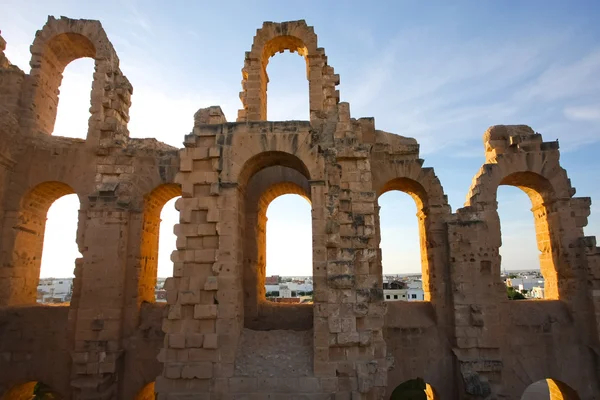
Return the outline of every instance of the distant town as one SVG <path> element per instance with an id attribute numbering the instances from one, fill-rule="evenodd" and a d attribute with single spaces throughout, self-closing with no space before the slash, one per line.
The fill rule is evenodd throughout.
<path id="1" fill-rule="evenodd" d="M 284 303 L 313 303 L 313 282 L 312 277 L 301 276 L 295 277 L 273 275 L 265 278 L 265 298 L 270 301 Z M 502 271 L 501 278 L 506 285 L 508 298 L 512 300 L 539 299 L 544 299 L 544 279 L 539 270 L 522 270 L 518 271 Z M 424 295 L 421 274 L 392 274 L 383 276 L 383 295 L 385 301 L 424 301 Z M 41 278 L 37 288 L 37 303 L 61 303 L 70 302 L 73 288 L 73 278 Z M 157 302 L 166 302 L 165 277 L 158 277 L 155 289 L 155 298 Z"/>

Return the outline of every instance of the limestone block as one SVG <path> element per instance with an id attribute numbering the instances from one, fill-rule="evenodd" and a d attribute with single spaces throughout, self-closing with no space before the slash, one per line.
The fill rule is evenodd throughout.
<path id="1" fill-rule="evenodd" d="M 210 379 L 213 375 L 213 362 L 195 362 L 193 363 L 189 363 L 183 366 L 181 373 L 181 377 L 185 379 L 191 379 L 195 378 L 200 379 Z"/>
<path id="2" fill-rule="evenodd" d="M 217 316 L 217 306 L 215 305 L 209 305 L 197 304 L 194 308 L 194 318 L 197 319 L 215 319 Z"/>
<path id="3" fill-rule="evenodd" d="M 204 286 L 204 290 L 209 291 L 214 291 L 218 290 L 218 278 L 215 276 L 209 276 L 208 278 L 207 276 Z"/>
<path id="4" fill-rule="evenodd" d="M 168 337 L 168 344 L 170 348 L 174 348 L 181 349 L 185 348 L 185 334 L 171 333 L 173 334 L 168 334 L 167 339 Z"/>
<path id="5" fill-rule="evenodd" d="M 170 306 L 169 305 L 168 315 L 168 319 L 171 320 L 176 320 L 181 319 L 182 315 L 181 309 L 181 305 L 179 304 L 174 304 Z"/>
<path id="6" fill-rule="evenodd" d="M 218 348 L 218 335 L 215 333 L 208 333 L 210 334 L 205 334 L 204 337 L 203 348 L 210 349 L 214 349 Z"/>
<path id="7" fill-rule="evenodd" d="M 179 303 L 183 305 L 190 304 L 198 304 L 200 301 L 200 294 L 199 290 L 187 290 L 185 291 L 179 291 L 178 300 L 179 298 Z"/>
<path id="8" fill-rule="evenodd" d="M 337 333 L 342 332 L 342 328 L 341 319 L 336 317 L 329 317 L 328 320 L 328 326 L 329 332 L 333 333 Z"/>
<path id="9" fill-rule="evenodd" d="M 337 345 L 344 347 L 349 346 L 353 346 L 358 345 L 360 341 L 360 337 L 358 332 L 342 332 L 337 334 Z"/>
<path id="10" fill-rule="evenodd" d="M 199 333 L 187 333 L 185 336 L 186 343 L 186 347 L 191 348 L 201 348 L 203 344 L 204 336 L 203 334 Z"/>
<path id="11" fill-rule="evenodd" d="M 172 379 L 176 379 L 181 378 L 182 366 L 183 368 L 182 364 L 178 363 L 165 363 L 164 372 L 164 376 L 167 378 Z"/>

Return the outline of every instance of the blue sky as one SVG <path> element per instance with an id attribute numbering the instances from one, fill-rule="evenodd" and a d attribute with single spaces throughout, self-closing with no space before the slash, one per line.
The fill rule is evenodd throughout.
<path id="1" fill-rule="evenodd" d="M 600 1 L 514 1 L 400 2 L 268 1 L 246 2 L 109 1 L 95 2 L 65 1 L 0 1 L 0 29 L 8 44 L 8 59 L 28 72 L 29 48 L 36 30 L 42 27 L 48 15 L 100 19 L 121 60 L 121 69 L 134 85 L 130 127 L 131 137 L 153 137 L 178 147 L 193 125 L 193 114 L 198 108 L 218 104 L 232 122 L 241 106 L 238 96 L 244 57 L 261 22 L 303 19 L 313 25 L 330 63 L 341 76 L 341 100 L 349 102 L 353 117 L 373 116 L 379 129 L 418 139 L 426 166 L 434 166 L 454 210 L 462 205 L 473 177 L 484 161 L 481 137 L 488 126 L 496 124 L 529 124 L 548 141 L 560 139 L 562 161 L 579 196 L 591 196 L 594 201 L 586 235 L 598 235 L 600 225 L 600 101 Z M 268 274 L 297 275 L 310 273 L 310 208 L 303 199 L 285 196 L 275 200 L 268 210 Z M 420 266 L 414 202 L 402 193 L 390 193 L 381 198 L 384 272 L 418 272 Z M 500 188 L 499 209 L 503 230 L 503 266 L 511 270 L 538 265 L 529 199 L 515 188 Z M 287 53 L 274 56 L 269 63 L 269 119 L 308 119 L 308 102 L 304 63 L 297 55 Z M 87 124 L 93 62 L 83 59 L 73 62 L 65 71 L 55 135 L 84 137 Z M 68 236 L 64 221 L 76 219 L 77 202 L 67 198 L 57 201 L 49 213 L 48 231 L 59 234 L 48 234 L 43 275 L 71 275 L 75 250 L 57 250 Z M 159 276 L 170 272 L 169 254 L 173 245 L 172 225 L 177 217 L 170 203 L 164 209 Z M 63 221 L 54 228 L 53 215 Z"/>

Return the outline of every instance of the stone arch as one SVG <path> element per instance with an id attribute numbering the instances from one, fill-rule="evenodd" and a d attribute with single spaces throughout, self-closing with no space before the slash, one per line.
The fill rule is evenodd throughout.
<path id="1" fill-rule="evenodd" d="M 451 212 L 442 186 L 432 168 L 422 168 L 418 160 L 401 163 L 397 163 L 377 161 L 373 163 L 373 187 L 378 198 L 387 191 L 396 190 L 403 192 L 411 196 L 415 202 L 417 209 L 417 216 L 419 224 L 423 288 L 425 301 L 430 301 L 437 304 L 442 304 L 446 301 L 445 296 L 445 282 L 447 282 L 445 269 L 447 253 L 446 243 L 447 239 L 444 230 L 445 219 Z M 377 226 L 378 236 L 380 236 L 379 223 L 379 217 L 377 217 Z"/>
<path id="2" fill-rule="evenodd" d="M 562 219 L 560 209 L 569 204 L 571 196 L 574 192 L 564 170 L 558 164 L 558 160 L 543 152 L 537 153 L 523 153 L 503 154 L 498 156 L 495 164 L 485 164 L 473 180 L 465 206 L 474 208 L 485 215 L 491 234 L 493 246 L 499 249 L 501 245 L 501 232 L 496 199 L 498 187 L 502 185 L 514 186 L 524 191 L 531 201 L 535 227 L 537 245 L 540 252 L 540 268 L 545 280 L 544 299 L 558 299 L 563 297 L 563 291 L 559 286 L 559 276 L 561 287 L 568 288 L 567 282 L 574 277 L 572 271 L 568 269 L 569 263 L 561 263 L 561 248 L 566 244 L 561 233 Z"/>
<path id="3" fill-rule="evenodd" d="M 245 161 L 242 168 L 238 171 L 232 171 L 232 181 L 237 182 L 241 188 L 245 188 L 250 179 L 257 173 L 266 168 L 275 166 L 286 167 L 294 170 L 298 172 L 308 180 L 311 180 L 311 174 L 308 167 L 303 160 L 294 154 L 283 151 L 266 151 L 254 155 L 246 160 Z"/>
<path id="4" fill-rule="evenodd" d="M 571 198 L 574 192 L 566 173 L 558 164 L 558 159 L 553 160 L 545 154 L 541 153 L 526 153 L 506 154 L 499 156 L 495 164 L 484 164 L 474 178 L 464 207 L 472 206 L 484 211 L 495 206 L 497 187 L 503 184 L 515 186 L 520 188 L 526 192 L 532 200 L 547 201 Z M 532 197 L 536 191 L 540 195 Z"/>
<path id="5" fill-rule="evenodd" d="M 23 92 L 23 104 L 32 105 L 21 121 L 21 126 L 27 131 L 51 134 L 53 130 L 57 112 L 59 88 L 62 80 L 62 74 L 66 66 L 75 59 L 87 57 L 95 59 L 95 70 L 92 82 L 90 116 L 88 130 L 88 139 L 92 138 L 97 140 L 109 138 L 128 136 L 127 126 L 132 89 L 130 84 L 119 68 L 119 59 L 100 22 L 91 20 L 74 20 L 63 17 L 59 19 L 49 17 L 47 22 L 37 34 L 31 48 L 32 57 L 30 62 L 31 70 L 27 86 Z"/>
<path id="6" fill-rule="evenodd" d="M 139 392 L 135 398 L 135 400 L 155 400 L 156 396 L 155 391 L 155 382 L 150 382 L 142 388 L 143 389 Z"/>
<path id="7" fill-rule="evenodd" d="M 138 276 L 138 304 L 155 301 L 155 288 L 157 279 L 158 257 L 158 250 L 161 218 L 160 217 L 162 209 L 168 201 L 182 194 L 181 187 L 173 183 L 159 185 L 144 197 L 143 220 L 140 251 L 140 256 Z"/>
<path id="8" fill-rule="evenodd" d="M 29 382 L 17 385 L 8 390 L 0 399 L 1 400 L 30 400 L 33 398 L 43 400 L 59 400 L 64 398 L 52 388 L 42 382 L 36 381 Z"/>
<path id="9" fill-rule="evenodd" d="M 520 400 L 535 400 L 545 398 L 552 400 L 579 400 L 580 398 L 576 391 L 565 383 L 554 379 L 548 378 L 533 383 L 526 388 Z"/>
<path id="10" fill-rule="evenodd" d="M 47 214 L 48 210 L 53 203 L 63 196 L 76 193 L 74 189 L 66 183 L 55 181 L 47 181 L 39 184 L 29 190 L 22 198 L 20 202 L 19 210 L 13 213 L 7 213 L 7 222 L 6 226 L 11 228 L 14 233 L 14 241 L 11 250 L 11 254 L 7 255 L 11 271 L 6 284 L 0 293 L 0 298 L 4 298 L 0 303 L 9 305 L 32 304 L 36 303 L 36 294 L 40 271 Z"/>
<path id="11" fill-rule="evenodd" d="M 299 158 L 286 153 L 272 153 L 263 157 L 252 158 L 247 162 L 239 183 L 246 182 L 245 175 L 250 175 L 240 194 L 243 198 L 244 206 L 244 244 L 244 263 L 243 274 L 245 327 L 256 330 L 267 330 L 279 328 L 302 330 L 312 327 L 312 305 L 302 305 L 274 304 L 266 300 L 265 293 L 266 263 L 266 212 L 269 205 L 275 198 L 285 194 L 298 194 L 311 203 L 311 195 L 308 171 Z"/>
<path id="12" fill-rule="evenodd" d="M 440 398 L 437 393 L 431 385 L 421 378 L 414 378 L 406 381 L 398 385 L 393 391 L 390 397 L 390 400 L 437 400 Z"/>
<path id="13" fill-rule="evenodd" d="M 304 20 L 279 23 L 265 22 L 255 35 L 251 51 L 246 53 L 242 75 L 242 91 L 240 97 L 243 107 L 238 113 L 237 122 L 250 121 L 265 121 L 267 117 L 267 87 L 268 83 L 267 66 L 270 58 L 277 53 L 287 50 L 297 53 L 305 58 L 307 66 L 307 77 L 309 81 L 309 97 L 311 121 L 323 117 L 328 113 L 335 110 L 339 101 L 339 92 L 334 87 L 339 84 L 339 75 L 334 74 L 334 69 L 328 65 L 324 49 L 317 47 L 317 36 L 314 32 L 314 28 L 307 25 Z"/>

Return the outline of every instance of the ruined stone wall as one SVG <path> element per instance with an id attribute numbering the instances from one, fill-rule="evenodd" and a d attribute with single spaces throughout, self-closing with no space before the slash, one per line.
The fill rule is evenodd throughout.
<path id="1" fill-rule="evenodd" d="M 528 385 L 542 379 L 553 379 L 550 390 L 567 398 L 600 399 L 597 363 L 600 308 L 600 251 L 594 238 L 582 235 L 590 210 L 590 198 L 578 198 L 560 162 L 557 142 L 546 142 L 527 126 L 494 126 L 484 133 L 485 163 L 475 177 L 464 207 L 453 213 L 433 168 L 425 167 L 416 140 L 377 130 L 373 118 L 352 118 L 349 103 L 339 103 L 338 80 L 312 28 L 303 21 L 263 24 L 243 62 L 241 104 L 237 122 L 228 123 L 219 106 L 200 109 L 194 116 L 193 129 L 179 150 L 151 139 L 130 139 L 127 126 L 132 87 L 120 70 L 118 57 L 98 21 L 50 19 L 34 40 L 30 74 L 22 72 L 4 57 L 5 42 L 0 40 L 0 369 L 0 397 L 31 389 L 31 382 L 43 382 L 65 399 L 151 399 L 155 393 L 160 400 L 244 398 L 387 399 L 399 384 L 418 377 L 428 382 L 430 399 L 518 399 Z M 265 300 L 266 242 L 266 208 L 276 197 L 290 193 L 302 195 L 312 206 L 314 304 L 273 304 Z M 495 193 L 499 184 L 519 187 L 530 196 L 548 301 L 509 302 L 500 275 L 500 230 Z M 378 197 L 389 190 L 404 191 L 415 200 L 419 225 L 425 302 L 383 302 Z M 57 198 L 76 193 L 80 202 L 77 242 L 82 256 L 76 261 L 73 299 L 69 305 L 50 307 L 35 304 L 47 209 Z M 268 58 L 282 50 L 296 51 L 305 58 L 310 90 L 311 121 L 266 122 Z M 93 57 L 96 65 L 92 83 L 90 123 L 86 140 L 52 136 L 62 72 L 67 64 L 78 57 Z M 172 254 L 173 276 L 166 281 L 167 304 L 154 303 L 161 209 L 168 200 L 178 196 L 177 250 Z"/>
<path id="2" fill-rule="evenodd" d="M 33 381 L 42 381 L 54 388 L 57 393 L 64 395 L 70 392 L 69 375 L 71 360 L 69 353 L 71 345 L 69 338 L 69 323 L 68 318 L 69 308 L 65 306 L 39 306 L 31 305 L 0 309 L 0 371 L 0 393 L 4 394 L 14 386 Z"/>
<path id="3" fill-rule="evenodd" d="M 0 179 L 2 183 L 0 191 L 0 306 L 7 329 L 2 330 L 2 345 L 15 347 L 15 355 L 4 349 L 0 396 L 17 385 L 38 381 L 50 386 L 64 398 L 132 398 L 157 376 L 161 367 L 156 357 L 163 340 L 161 321 L 164 306 L 149 312 L 147 307 L 152 307 L 158 248 L 158 219 L 163 205 L 181 192 L 173 180 L 179 164 L 177 149 L 151 139 L 129 139 L 127 130 L 128 112 L 132 87 L 119 69 L 119 61 L 99 22 L 50 17 L 34 40 L 30 73 L 26 74 L 11 64 L 1 52 L 0 85 Z M 81 256 L 73 265 L 75 275 L 73 297 L 70 304 L 60 307 L 48 307 L 35 305 L 47 211 L 54 201 L 67 194 L 77 194 L 80 203 L 77 242 Z M 52 136 L 62 72 L 68 63 L 80 57 L 92 57 L 96 63 L 92 83 L 89 130 L 85 140 Z M 29 314 L 40 319 L 31 322 Z"/>

